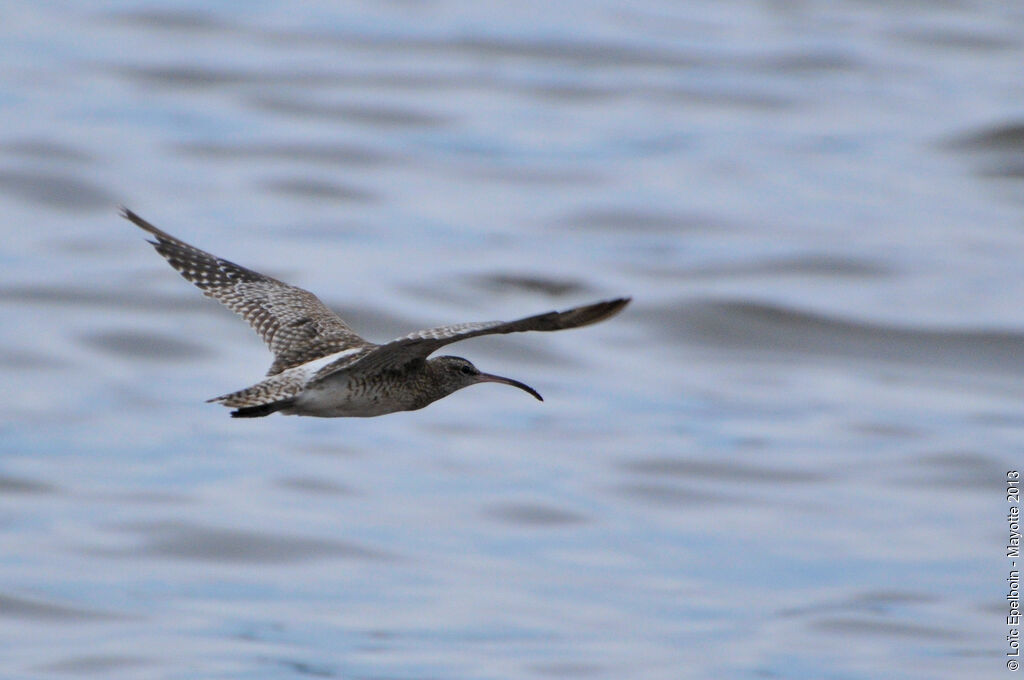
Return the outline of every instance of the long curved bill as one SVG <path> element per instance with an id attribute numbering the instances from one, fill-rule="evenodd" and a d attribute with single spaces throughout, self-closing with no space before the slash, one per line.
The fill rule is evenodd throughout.
<path id="1" fill-rule="evenodd" d="M 509 385 L 520 389 L 530 394 L 540 401 L 544 401 L 542 397 L 536 390 L 521 382 L 512 379 L 490 374 L 481 373 L 478 377 L 478 382 L 491 382 Z"/>

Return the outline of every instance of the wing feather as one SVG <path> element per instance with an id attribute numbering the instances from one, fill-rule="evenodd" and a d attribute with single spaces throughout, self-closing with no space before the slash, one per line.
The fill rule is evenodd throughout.
<path id="1" fill-rule="evenodd" d="M 159 229 L 127 208 L 122 208 L 121 215 L 157 238 L 149 243 L 189 282 L 245 319 L 260 336 L 276 357 L 267 375 L 275 375 L 287 369 L 346 349 L 370 345 L 311 293 L 210 254 L 182 241 Z"/>
<path id="2" fill-rule="evenodd" d="M 581 327 L 602 321 L 615 315 L 629 303 L 632 298 L 618 298 L 558 312 L 554 311 L 506 322 L 498 321 L 465 323 L 438 327 L 414 332 L 373 348 L 339 369 L 369 373 L 379 371 L 400 370 L 410 363 L 424 359 L 443 346 L 477 336 L 533 331 L 555 331 Z M 317 379 L 325 377 L 326 373 L 322 370 Z"/>

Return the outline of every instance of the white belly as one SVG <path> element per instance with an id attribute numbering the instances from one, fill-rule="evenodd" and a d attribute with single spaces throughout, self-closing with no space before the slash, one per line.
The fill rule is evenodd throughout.
<path id="1" fill-rule="evenodd" d="M 368 390 L 353 386 L 345 375 L 341 374 L 330 378 L 302 392 L 295 400 L 294 406 L 280 412 L 287 415 L 299 415 L 319 417 L 372 417 L 409 409 L 410 405 L 399 399 L 390 398 L 379 390 Z"/>

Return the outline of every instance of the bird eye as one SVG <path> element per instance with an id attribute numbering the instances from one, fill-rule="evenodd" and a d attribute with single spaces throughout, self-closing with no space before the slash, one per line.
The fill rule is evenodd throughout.
<path id="1" fill-rule="evenodd" d="M 460 369 L 463 374 L 470 375 L 474 373 L 474 370 L 471 366 L 465 365 Z"/>

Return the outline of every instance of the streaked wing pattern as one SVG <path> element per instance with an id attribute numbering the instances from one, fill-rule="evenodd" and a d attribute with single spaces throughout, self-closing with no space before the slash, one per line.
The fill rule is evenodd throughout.
<path id="1" fill-rule="evenodd" d="M 315 370 L 309 381 L 312 382 L 346 369 L 350 366 L 356 363 L 374 349 L 377 345 L 367 344 L 366 346 L 352 353 L 330 362 Z"/>
<path id="2" fill-rule="evenodd" d="M 349 348 L 372 345 L 358 335 L 312 293 L 222 259 L 188 244 L 164 232 L 126 208 L 122 208 L 122 216 L 156 237 L 157 241 L 150 241 L 158 252 L 186 279 L 202 290 L 204 294 L 217 300 L 245 319 L 261 337 L 276 357 L 267 375 L 274 375 L 288 368 Z"/>
<path id="3" fill-rule="evenodd" d="M 411 362 L 424 359 L 443 346 L 473 337 L 492 334 L 502 334 L 531 331 L 554 331 L 575 328 L 599 322 L 616 314 L 629 302 L 631 298 L 619 298 L 558 312 L 554 311 L 507 322 L 497 321 L 457 324 L 418 331 L 379 346 L 344 368 L 362 373 L 400 369 Z"/>

